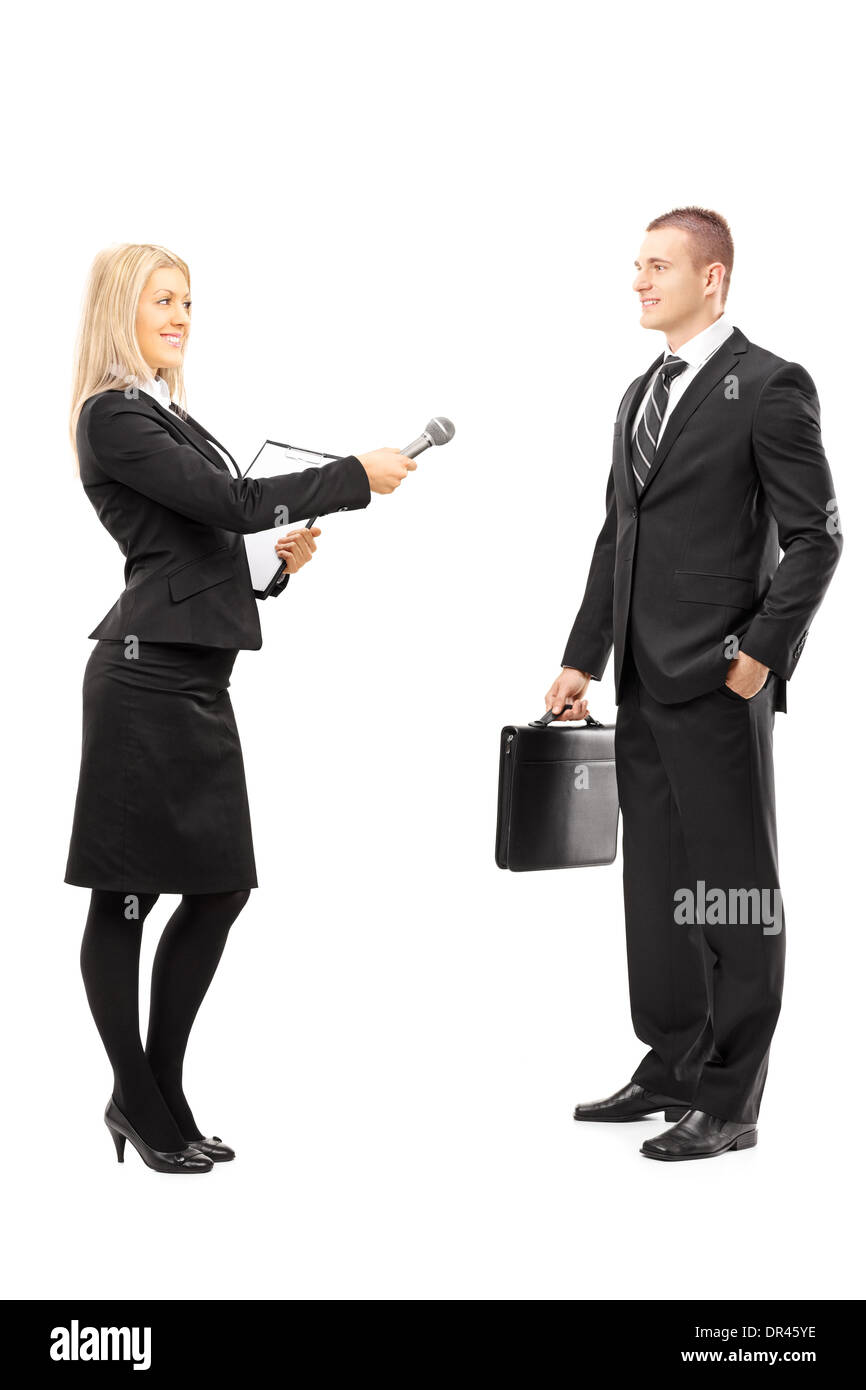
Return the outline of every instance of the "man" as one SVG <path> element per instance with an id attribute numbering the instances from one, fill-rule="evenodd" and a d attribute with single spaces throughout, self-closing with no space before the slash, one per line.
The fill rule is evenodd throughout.
<path id="1" fill-rule="evenodd" d="M 590 680 L 601 680 L 613 646 L 616 703 L 616 766 L 623 825 L 623 875 L 630 1002 L 634 1031 L 650 1049 L 625 1087 L 603 1100 L 577 1105 L 575 1120 L 627 1121 L 662 1111 L 675 1125 L 641 1145 L 643 1155 L 668 1161 L 712 1157 L 757 1143 L 757 1120 L 783 987 L 785 933 L 778 879 L 772 755 L 774 712 L 786 710 L 786 689 L 841 553 L 835 490 L 822 447 L 817 389 L 805 369 L 752 343 L 724 314 L 733 263 L 733 240 L 724 217 L 690 206 L 651 221 L 635 264 L 642 325 L 665 334 L 665 350 L 625 392 L 617 413 L 604 523 L 597 540 L 582 603 L 545 704 L 564 720 L 585 717 Z"/>

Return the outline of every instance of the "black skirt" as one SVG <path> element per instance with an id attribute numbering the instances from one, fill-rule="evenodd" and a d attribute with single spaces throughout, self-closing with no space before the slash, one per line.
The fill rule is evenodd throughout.
<path id="1" fill-rule="evenodd" d="M 228 689 L 237 649 L 141 641 L 135 658 L 127 641 L 98 640 L 88 660 L 84 674 L 81 766 L 64 882 L 76 885 L 122 892 L 212 893 L 258 887 L 242 751 Z"/>

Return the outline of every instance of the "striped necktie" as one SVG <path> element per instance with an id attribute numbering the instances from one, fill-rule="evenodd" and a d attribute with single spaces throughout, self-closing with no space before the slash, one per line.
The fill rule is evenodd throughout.
<path id="1" fill-rule="evenodd" d="M 656 376 L 651 393 L 639 425 L 632 441 L 632 464 L 638 491 L 642 491 L 651 469 L 661 428 L 668 402 L 671 380 L 689 367 L 689 363 L 674 355 L 669 355 L 664 361 Z"/>

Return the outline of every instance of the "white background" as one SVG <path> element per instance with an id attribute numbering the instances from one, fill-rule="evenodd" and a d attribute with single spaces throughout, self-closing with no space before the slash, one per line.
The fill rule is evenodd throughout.
<path id="1" fill-rule="evenodd" d="M 862 1296 L 862 745 L 860 741 L 862 386 L 861 55 L 839 5 L 647 6 L 489 3 L 263 5 L 53 6 L 6 22 L 12 61 L 5 92 L 7 214 L 4 222 L 6 802 L 2 992 L 4 1273 L 10 1297 L 519 1300 Z M 751 341 L 806 366 L 816 382 L 847 547 L 776 724 L 781 874 L 789 929 L 786 988 L 754 1150 L 699 1164 L 647 1163 L 638 1145 L 665 1125 L 576 1126 L 572 1106 L 624 1085 L 643 1054 L 629 1021 L 619 865 L 597 870 L 521 875 L 499 872 L 493 860 L 499 728 L 539 717 L 574 617 L 601 517 L 616 403 L 664 344 L 639 326 L 632 265 L 650 218 L 687 202 L 713 207 L 730 219 L 737 251 L 727 311 Z M 236 925 L 191 1037 L 185 1081 L 198 1122 L 236 1147 L 238 1159 L 190 1185 L 150 1172 L 132 1150 L 121 1168 L 101 1117 L 112 1078 L 85 1000 L 77 958 L 89 891 L 62 883 L 80 758 L 81 680 L 93 629 L 122 589 L 122 558 L 74 478 L 65 436 L 73 342 L 86 274 L 97 249 L 118 241 L 158 241 L 190 262 L 194 305 L 187 374 L 189 408 L 245 465 L 267 435 L 336 453 L 405 445 L 436 412 L 456 421 L 455 442 L 425 457 L 399 492 L 323 527 L 316 560 L 262 611 L 265 647 L 239 655 L 230 686 L 246 759 L 260 885 Z M 144 929 L 142 1010 L 155 938 L 178 899 L 163 896 Z M 612 662 L 591 711 L 613 721 Z"/>

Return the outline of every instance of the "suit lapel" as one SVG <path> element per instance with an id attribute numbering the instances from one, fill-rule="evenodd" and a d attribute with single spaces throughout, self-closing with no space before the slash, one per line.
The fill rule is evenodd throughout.
<path id="1" fill-rule="evenodd" d="M 215 465 L 222 471 L 230 473 L 228 466 L 219 453 L 207 442 L 206 431 L 190 415 L 185 420 L 178 412 L 174 401 L 169 411 L 149 393 L 142 390 L 137 399 L 147 401 L 156 412 L 164 416 L 168 415 L 190 444 L 198 450 L 208 462 Z M 236 463 L 227 449 L 226 451 L 233 464 L 238 477 L 241 475 Z"/>
<path id="2" fill-rule="evenodd" d="M 643 500 L 658 474 L 679 434 L 689 418 L 715 387 L 730 373 L 737 369 L 739 356 L 750 346 L 745 336 L 735 326 L 732 334 L 725 340 L 689 385 L 668 417 L 649 473 L 639 496 L 639 501 Z M 634 476 L 631 464 L 631 428 L 634 418 L 634 410 L 630 410 L 628 426 L 624 439 L 629 471 L 634 482 Z M 649 378 L 649 372 L 643 382 L 644 390 Z M 662 358 L 657 358 L 654 367 L 658 365 Z M 643 397 L 640 391 L 638 401 Z"/>

